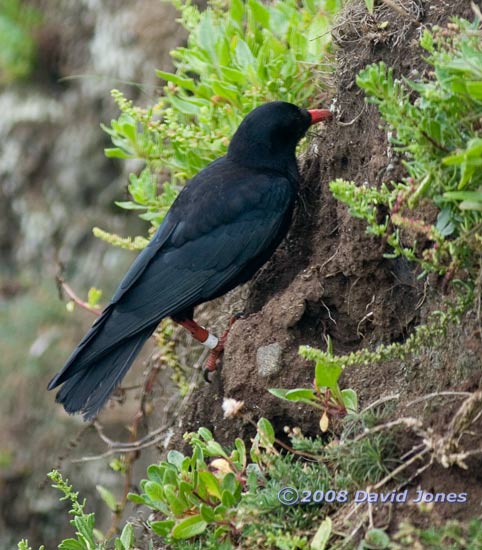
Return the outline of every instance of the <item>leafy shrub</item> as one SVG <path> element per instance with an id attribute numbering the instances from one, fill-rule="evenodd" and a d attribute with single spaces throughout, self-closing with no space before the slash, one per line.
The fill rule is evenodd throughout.
<path id="1" fill-rule="evenodd" d="M 213 527 L 215 539 L 235 536 L 237 530 L 235 522 L 236 509 L 247 484 L 256 486 L 256 476 L 261 474 L 256 462 L 260 461 L 260 448 L 271 449 L 274 441 L 274 432 L 270 423 L 262 418 L 258 425 L 258 440 L 253 446 L 251 455 L 254 462 L 248 466 L 245 443 L 239 437 L 235 442 L 235 449 L 230 453 L 214 440 L 212 433 L 205 428 L 200 428 L 197 433 L 193 433 L 186 436 L 193 448 L 193 455 L 188 457 L 177 451 L 169 451 L 166 461 L 150 466 L 147 471 L 148 479 L 141 482 L 142 495 L 130 493 L 129 498 L 137 504 L 144 504 L 164 515 L 166 519 L 151 522 L 150 526 L 156 534 L 174 539 L 187 539 L 204 533 L 209 525 Z M 213 459 L 207 464 L 207 458 Z"/>
<path id="2" fill-rule="evenodd" d="M 335 197 L 347 204 L 352 214 L 368 221 L 368 232 L 385 237 L 394 252 L 388 256 L 402 255 L 421 264 L 424 270 L 445 274 L 450 278 L 459 269 L 465 269 L 472 281 L 480 270 L 482 212 L 482 138 L 480 121 L 482 114 L 482 47 L 477 21 L 473 23 L 457 19 L 445 29 L 425 30 L 420 43 L 429 54 L 427 60 L 433 68 L 429 76 L 416 81 L 395 79 L 392 70 L 382 62 L 368 67 L 358 74 L 357 83 L 368 95 L 368 101 L 376 104 L 390 131 L 390 141 L 395 150 L 404 155 L 408 176 L 400 182 L 382 185 L 380 189 L 360 187 L 351 182 L 336 180 L 329 185 Z M 439 211 L 436 223 L 424 218 L 420 206 L 433 206 Z M 417 247 L 417 240 L 432 243 L 429 247 Z M 411 245 L 407 244 L 407 233 L 416 236 Z"/>
<path id="3" fill-rule="evenodd" d="M 157 535 L 174 550 L 216 549 L 231 550 L 236 547 L 250 548 L 255 546 L 261 550 L 291 548 L 324 550 L 331 534 L 331 522 L 327 516 L 345 503 L 350 502 L 354 490 L 378 481 L 398 462 L 394 460 L 396 449 L 390 435 L 369 430 L 381 422 L 383 411 L 370 411 L 347 415 L 342 421 L 340 439 L 327 437 L 314 439 L 304 436 L 298 428 L 285 430 L 291 441 L 291 447 L 276 439 L 273 425 L 262 417 L 256 425 L 256 434 L 249 449 L 241 439 L 236 439 L 232 450 L 220 445 L 205 427 L 195 432 L 184 436 L 193 449 L 189 457 L 177 451 L 170 451 L 165 461 L 147 467 L 147 479 L 142 481 L 140 494 L 130 492 L 129 500 L 153 510 L 147 523 L 153 538 L 147 547 L 155 548 Z M 86 504 L 57 470 L 48 474 L 55 487 L 71 505 L 71 523 L 75 530 L 74 537 L 62 540 L 58 546 L 59 550 L 131 550 L 141 547 L 132 524 L 127 523 L 118 536 L 107 537 L 95 527 L 95 514 L 85 512 Z M 103 499 L 113 512 L 118 508 L 115 498 L 105 488 L 97 487 Z M 240 414 L 243 403 L 229 400 L 232 416 Z M 27 541 L 21 540 L 18 546 L 19 550 L 31 550 Z"/>
<path id="4" fill-rule="evenodd" d="M 60 472 L 54 470 L 47 475 L 54 483 L 53 487 L 62 492 L 64 496 L 60 498 L 61 501 L 65 500 L 69 501 L 72 507 L 69 513 L 72 516 L 71 525 L 76 529 L 75 538 L 65 539 L 58 546 L 59 550 L 106 550 L 109 541 L 105 540 L 102 534 L 95 527 L 95 513 L 85 513 L 86 501 L 80 502 L 78 495 L 69 484 L 68 480 L 64 480 Z M 114 550 L 134 550 L 134 533 L 133 526 L 128 522 L 123 529 L 121 535 L 113 540 Z M 18 550 L 32 550 L 25 539 L 18 543 Z M 39 550 L 44 550 L 43 545 Z M 109 548 L 113 547 L 109 544 Z"/>
<path id="5" fill-rule="evenodd" d="M 280 453 L 276 447 L 282 443 L 276 439 L 273 427 L 268 420 L 260 418 L 249 454 L 242 439 L 236 439 L 233 450 L 227 449 L 214 440 L 212 433 L 204 427 L 186 437 L 193 449 L 191 456 L 186 456 L 176 451 L 170 451 L 165 461 L 149 466 L 147 471 L 148 479 L 141 481 L 141 494 L 130 494 L 129 498 L 135 503 L 145 505 L 154 510 L 155 516 L 151 517 L 150 528 L 173 548 L 187 550 L 197 548 L 231 548 L 238 543 L 241 547 L 278 548 L 309 548 L 309 539 L 317 540 L 316 528 L 323 500 L 323 516 L 350 500 L 349 492 L 368 483 L 378 482 L 398 462 L 393 458 L 396 450 L 390 435 L 377 433 L 368 434 L 368 428 L 380 422 L 380 414 L 349 414 L 343 421 L 344 428 L 339 441 L 304 438 L 299 429 L 287 430 L 293 448 L 283 445 L 286 452 Z M 325 548 L 321 544 L 315 548 Z"/>
<path id="6" fill-rule="evenodd" d="M 320 91 L 319 67 L 330 45 L 329 25 L 341 0 L 278 0 L 268 4 L 255 0 L 211 1 L 205 11 L 201 11 L 189 1 L 171 0 L 181 13 L 180 22 L 189 33 L 187 46 L 174 49 L 172 56 L 176 69 L 174 73 L 158 71 L 158 76 L 167 83 L 157 103 L 146 109 L 135 106 L 116 90 L 112 93 L 122 113 L 119 118 L 103 128 L 110 134 L 114 147 L 106 150 L 107 156 L 124 159 L 141 159 L 146 165 L 140 174 L 131 174 L 128 189 L 132 200 L 116 203 L 122 208 L 142 211 L 141 218 L 151 221 L 155 226 L 159 224 L 184 182 L 216 158 L 225 154 L 231 136 L 244 116 L 257 105 L 271 100 L 283 100 L 302 105 L 317 104 Z M 109 236 L 98 233 L 99 237 L 109 240 Z"/>

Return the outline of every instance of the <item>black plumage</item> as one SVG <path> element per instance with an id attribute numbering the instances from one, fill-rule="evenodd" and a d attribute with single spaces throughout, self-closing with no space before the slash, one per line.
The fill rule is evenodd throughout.
<path id="1" fill-rule="evenodd" d="M 82 412 L 86 420 L 94 417 L 124 376 L 145 342 L 163 318 L 170 316 L 177 320 L 192 319 L 194 306 L 219 296 L 250 279 L 272 254 L 287 232 L 296 200 L 299 176 L 295 155 L 296 145 L 311 124 L 329 116 L 328 111 L 308 111 L 285 102 L 272 102 L 256 108 L 243 121 L 233 137 L 226 156 L 215 161 L 193 178 L 184 188 L 172 206 L 151 242 L 138 256 L 120 284 L 111 301 L 74 351 L 61 371 L 51 381 L 48 390 L 63 384 L 56 397 L 69 413 Z M 314 113 L 325 113 L 317 118 Z"/>

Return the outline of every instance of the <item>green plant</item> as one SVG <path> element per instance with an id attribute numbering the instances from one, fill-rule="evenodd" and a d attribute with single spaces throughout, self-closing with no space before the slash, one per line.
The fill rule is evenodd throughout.
<path id="1" fill-rule="evenodd" d="M 242 440 L 236 439 L 233 449 L 229 450 L 215 441 L 211 432 L 204 428 L 185 436 L 193 450 L 191 456 L 185 456 L 177 451 L 170 451 L 165 461 L 148 467 L 146 479 L 141 482 L 141 494 L 130 494 L 129 498 L 137 504 L 146 505 L 156 513 L 149 523 L 153 533 L 162 536 L 165 543 L 177 550 L 211 549 L 220 548 L 231 550 L 235 544 L 248 548 L 254 545 L 261 549 L 284 548 L 324 548 L 331 534 L 331 525 L 325 516 L 351 500 L 350 491 L 377 482 L 390 471 L 391 465 L 398 465 L 395 446 L 390 435 L 368 430 L 380 424 L 383 408 L 346 416 L 340 425 L 342 429 L 339 439 L 321 441 L 305 437 L 298 428 L 287 430 L 293 448 L 276 439 L 273 427 L 267 419 L 260 419 L 249 452 Z M 278 446 L 284 447 L 284 452 L 277 451 Z"/>
<path id="2" fill-rule="evenodd" d="M 174 539 L 186 539 L 202 534 L 210 525 L 214 530 L 214 536 L 220 540 L 237 532 L 233 519 L 235 506 L 239 503 L 247 477 L 247 458 L 245 445 L 241 439 L 235 441 L 235 450 L 229 453 L 215 441 L 210 431 L 201 427 L 196 434 L 191 434 L 187 437 L 193 448 L 192 456 L 188 457 L 177 451 L 170 451 L 166 460 L 157 465 L 151 465 L 147 471 L 148 479 L 141 482 L 142 495 L 130 493 L 129 497 L 134 503 L 146 505 L 162 514 L 166 519 L 152 521 L 149 526 L 156 534 Z M 205 462 L 207 458 L 212 459 L 210 463 Z"/>
<path id="3" fill-rule="evenodd" d="M 470 521 L 467 525 L 455 520 L 449 521 L 444 525 L 438 526 L 434 525 L 425 529 L 411 525 L 409 522 L 402 523 L 398 532 L 393 537 L 399 544 L 395 548 L 410 548 L 419 547 L 428 548 L 435 550 L 442 550 L 449 548 L 452 550 L 478 550 L 482 545 L 482 521 L 477 518 Z"/>
<path id="4" fill-rule="evenodd" d="M 17 545 L 18 550 L 32 550 L 27 540 L 23 539 L 20 542 L 19 540 L 18 547 Z M 38 549 L 41 550 L 45 550 L 45 548 L 46 547 L 42 546 Z"/>
<path id="5" fill-rule="evenodd" d="M 415 81 L 394 79 L 393 71 L 382 62 L 369 66 L 358 74 L 357 83 L 367 94 L 368 101 L 376 104 L 390 131 L 390 143 L 397 152 L 403 154 L 408 175 L 401 181 L 383 185 L 377 189 L 339 180 L 330 183 L 330 187 L 335 197 L 347 204 L 352 214 L 367 221 L 369 232 L 386 238 L 393 251 L 388 257 L 402 255 L 421 264 L 425 272 L 435 272 L 451 278 L 457 269 L 463 269 L 468 273 L 470 280 L 474 280 L 480 269 L 482 213 L 482 144 L 480 118 L 482 114 L 482 49 L 477 20 L 473 23 L 457 19 L 445 29 L 425 30 L 420 43 L 428 52 L 427 62 L 434 68 L 429 76 Z M 431 212 L 432 205 L 439 213 L 435 223 L 422 212 Z"/>
<path id="6" fill-rule="evenodd" d="M 387 549 L 387 550 L 391 547 L 390 538 L 383 530 L 373 528 L 368 531 L 365 536 L 363 541 L 359 544 L 359 550 L 382 550 Z"/>
<path id="7" fill-rule="evenodd" d="M 341 445 L 333 446 L 328 455 L 341 469 L 347 477 L 345 483 L 359 487 L 365 487 L 368 479 L 373 483 L 377 482 L 390 472 L 393 467 L 399 463 L 396 457 L 396 447 L 391 436 L 385 433 L 383 434 L 376 434 L 369 438 L 364 438 L 357 440 L 353 438 L 344 438 Z"/>
<path id="8" fill-rule="evenodd" d="M 64 539 L 58 546 L 59 550 L 106 550 L 109 542 L 105 538 L 102 533 L 95 528 L 95 513 L 87 514 L 85 511 L 86 501 L 80 502 L 78 494 L 69 483 L 68 480 L 64 480 L 60 472 L 55 469 L 47 475 L 54 482 L 53 487 L 59 490 L 64 496 L 59 499 L 62 501 L 68 500 L 72 507 L 69 513 L 72 517 L 70 524 L 76 529 L 75 538 Z M 127 523 L 123 529 L 121 535 L 113 540 L 114 550 L 134 550 L 134 531 L 131 524 Z M 18 543 L 18 550 L 31 550 L 26 540 L 23 540 Z M 113 547 L 109 543 L 109 548 Z"/>
<path id="9" fill-rule="evenodd" d="M 32 32 L 39 23 L 40 19 L 38 10 L 17 0 L 0 0 L 0 86 L 8 84 L 15 80 L 27 77 L 31 73 L 35 58 L 36 45 Z"/>
<path id="10" fill-rule="evenodd" d="M 189 33 L 187 46 L 174 49 L 172 56 L 176 69 L 174 73 L 158 71 L 158 76 L 167 83 L 157 103 L 146 109 L 136 107 L 117 90 L 112 92 L 122 114 L 103 129 L 111 136 L 114 146 L 106 150 L 107 156 L 124 159 L 141 159 L 146 165 L 140 174 L 131 174 L 128 188 L 131 200 L 116 203 L 122 208 L 140 211 L 142 217 L 157 226 L 185 182 L 214 159 L 225 154 L 229 140 L 242 119 L 252 108 L 266 101 L 283 100 L 305 105 L 317 102 L 319 87 L 318 68 L 330 45 L 329 27 L 332 17 L 341 4 L 340 0 L 277 0 L 267 5 L 257 0 L 210 1 L 206 10 L 201 11 L 189 1 L 171 0 L 181 13 L 180 22 Z M 132 246 L 96 228 L 96 235 L 116 245 Z"/>
<path id="11" fill-rule="evenodd" d="M 364 0 L 365 2 L 366 7 L 369 13 L 372 14 L 374 10 L 374 6 L 375 0 Z"/>
<path id="12" fill-rule="evenodd" d="M 338 381 L 343 369 L 343 362 L 333 354 L 332 341 L 327 336 L 327 351 L 321 355 L 312 353 L 312 349 L 307 347 L 300 348 L 300 353 L 304 358 L 315 360 L 315 376 L 312 389 L 308 388 L 298 388 L 289 390 L 283 389 L 269 389 L 269 392 L 279 398 L 294 402 L 302 402 L 323 411 L 320 421 L 320 428 L 325 433 L 328 429 L 330 416 L 342 416 L 349 412 L 355 412 L 357 408 L 357 399 L 356 392 L 351 389 L 340 390 Z"/>

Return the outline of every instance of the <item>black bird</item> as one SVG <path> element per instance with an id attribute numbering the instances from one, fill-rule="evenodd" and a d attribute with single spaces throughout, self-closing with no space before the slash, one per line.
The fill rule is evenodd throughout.
<path id="1" fill-rule="evenodd" d="M 140 253 L 121 282 L 110 302 L 74 351 L 63 368 L 49 383 L 48 390 L 63 384 L 56 397 L 68 413 L 82 412 L 85 419 L 94 418 L 124 376 L 144 344 L 162 319 L 169 316 L 187 328 L 193 336 L 215 351 L 206 368 L 214 370 L 216 357 L 222 350 L 225 344 L 193 321 L 194 306 L 220 296 L 250 279 L 271 256 L 288 231 L 297 195 L 299 175 L 295 153 L 296 145 L 311 125 L 329 118 L 332 113 L 323 109 L 307 110 L 285 102 L 271 102 L 258 107 L 247 115 L 233 136 L 226 156 L 214 161 L 188 182 L 173 204 L 149 245 Z"/>

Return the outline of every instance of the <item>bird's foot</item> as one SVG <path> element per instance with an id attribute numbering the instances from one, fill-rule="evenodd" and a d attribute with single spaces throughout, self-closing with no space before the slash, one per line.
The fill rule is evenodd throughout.
<path id="1" fill-rule="evenodd" d="M 212 349 L 203 368 L 203 377 L 206 382 L 210 383 L 211 381 L 209 375 L 216 370 L 219 361 L 224 351 L 225 344 L 231 328 L 236 321 L 245 315 L 241 313 L 236 313 L 229 321 L 228 327 L 219 339 L 218 343 L 215 348 Z"/>

